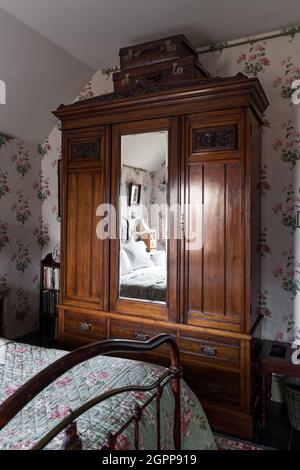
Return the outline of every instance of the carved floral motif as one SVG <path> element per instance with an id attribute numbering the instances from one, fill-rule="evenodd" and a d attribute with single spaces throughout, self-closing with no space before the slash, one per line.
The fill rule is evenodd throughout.
<path id="1" fill-rule="evenodd" d="M 205 150 L 232 150 L 236 148 L 236 126 L 232 125 L 232 126 L 221 127 L 203 128 L 193 129 L 193 152 L 197 152 Z"/>
<path id="2" fill-rule="evenodd" d="M 78 143 L 72 143 L 71 146 L 71 158 L 73 161 L 85 159 L 97 159 L 99 154 L 98 149 L 98 142 L 82 142 Z"/>

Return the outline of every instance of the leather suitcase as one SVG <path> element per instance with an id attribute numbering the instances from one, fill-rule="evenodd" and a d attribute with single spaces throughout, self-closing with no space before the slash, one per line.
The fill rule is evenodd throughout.
<path id="1" fill-rule="evenodd" d="M 178 60 L 190 56 L 198 57 L 197 51 L 194 48 L 183 34 L 181 34 L 174 36 L 165 38 L 133 46 L 122 48 L 119 50 L 121 71 L 127 71 L 133 68 L 140 67 L 165 61 Z"/>
<path id="2" fill-rule="evenodd" d="M 169 61 L 146 66 L 142 68 L 139 67 L 125 71 L 117 72 L 113 74 L 114 89 L 116 92 L 121 91 L 133 85 L 138 80 L 142 80 L 147 83 L 147 86 L 151 86 L 163 83 L 170 83 L 200 78 L 205 78 L 210 77 L 208 73 L 199 61 L 193 56 L 182 59 Z"/>

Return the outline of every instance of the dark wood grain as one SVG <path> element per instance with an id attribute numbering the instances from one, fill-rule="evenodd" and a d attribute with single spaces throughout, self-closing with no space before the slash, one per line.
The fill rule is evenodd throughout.
<path id="1" fill-rule="evenodd" d="M 224 264 L 225 260 L 224 232 L 225 228 L 224 212 L 225 194 L 225 176 L 224 165 L 207 165 L 204 169 L 204 194 L 203 198 L 204 208 L 204 242 L 203 253 L 204 257 L 203 262 L 203 312 L 207 314 L 224 314 L 225 278 Z"/>
<path id="2" fill-rule="evenodd" d="M 244 258 L 243 253 L 244 242 L 243 227 L 242 198 L 241 163 L 227 164 L 225 168 L 226 173 L 225 202 L 225 278 L 226 282 L 225 289 L 226 294 L 225 301 L 225 311 L 227 316 L 232 316 L 236 315 L 242 318 L 243 314 L 243 262 Z"/>

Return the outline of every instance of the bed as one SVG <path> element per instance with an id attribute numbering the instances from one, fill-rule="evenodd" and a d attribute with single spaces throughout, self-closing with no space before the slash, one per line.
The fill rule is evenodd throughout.
<path id="1" fill-rule="evenodd" d="M 166 302 L 166 291 L 167 275 L 165 267 L 153 266 L 135 270 L 121 277 L 120 290 L 120 295 L 121 297 L 137 299 L 145 299 L 149 301 Z"/>
<path id="2" fill-rule="evenodd" d="M 112 449 L 116 450 L 153 449 L 169 450 L 176 449 L 216 449 L 215 443 L 208 422 L 200 404 L 194 394 L 181 378 L 178 348 L 172 338 L 167 335 L 159 335 L 147 342 L 116 340 L 105 341 L 82 347 L 70 353 L 60 350 L 28 345 L 6 340 L 0 340 L 0 450 L 52 449 Z M 171 366 L 167 368 L 134 360 L 123 359 L 102 355 L 108 353 L 149 351 L 165 343 L 170 347 L 171 359 Z"/>

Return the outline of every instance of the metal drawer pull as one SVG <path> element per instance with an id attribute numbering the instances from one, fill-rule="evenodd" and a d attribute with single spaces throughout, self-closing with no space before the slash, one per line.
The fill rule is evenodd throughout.
<path id="1" fill-rule="evenodd" d="M 212 383 L 208 382 L 205 382 L 206 387 L 209 392 L 214 393 L 219 393 L 223 390 L 224 386 L 221 384 Z"/>
<path id="2" fill-rule="evenodd" d="M 217 355 L 217 351 L 218 352 L 216 347 L 211 347 L 213 346 L 206 345 L 201 347 L 201 352 L 206 355 L 210 356 L 214 356 Z"/>
<path id="3" fill-rule="evenodd" d="M 148 341 L 149 337 L 150 336 L 143 334 L 145 333 L 141 333 L 136 331 L 135 333 L 134 331 L 134 336 L 136 340 L 141 341 Z"/>
<path id="4" fill-rule="evenodd" d="M 79 322 L 79 328 L 84 331 L 90 331 L 92 326 L 92 324 L 91 323 L 83 322 Z"/>

